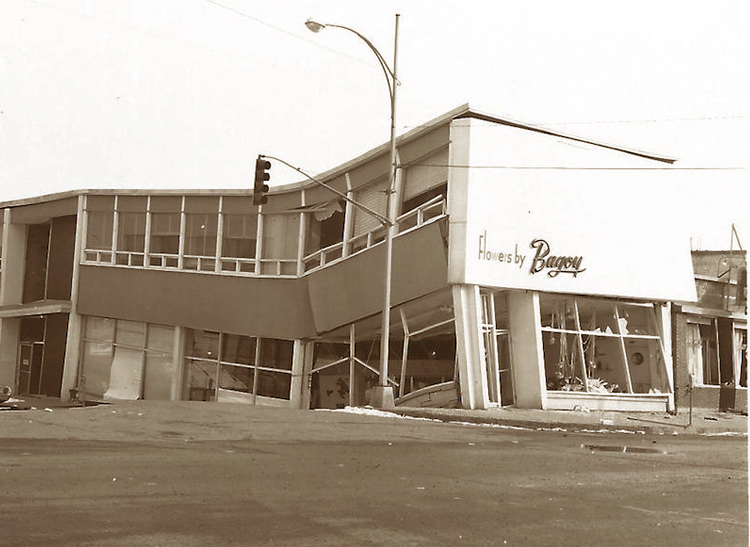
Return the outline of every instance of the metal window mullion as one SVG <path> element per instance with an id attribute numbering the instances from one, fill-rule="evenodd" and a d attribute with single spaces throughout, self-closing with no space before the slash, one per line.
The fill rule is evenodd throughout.
<path id="1" fill-rule="evenodd" d="M 353 216 L 355 212 L 354 206 L 350 201 L 346 201 L 342 243 L 342 257 L 347 257 L 350 253 L 350 242 L 352 234 L 353 220 Z M 352 182 L 348 171 L 344 174 L 347 190 L 346 195 L 350 200 L 354 200 L 354 194 L 352 190 Z"/>
<path id="2" fill-rule="evenodd" d="M 671 384 L 670 377 L 666 370 L 667 363 L 667 355 L 664 344 L 664 332 L 661 326 L 661 322 L 657 321 L 656 310 L 656 303 L 650 307 L 650 315 L 658 336 L 658 342 L 662 357 L 662 366 L 666 369 L 664 370 L 659 370 L 659 376 L 664 375 L 667 379 L 668 388 L 670 392 L 674 389 Z"/>
<path id="3" fill-rule="evenodd" d="M 456 318 L 451 318 L 432 325 L 431 325 L 410 333 L 410 336 L 415 337 L 425 333 L 426 332 L 454 322 Z M 496 333 L 500 333 L 500 329 L 495 329 Z"/>
<path id="4" fill-rule="evenodd" d="M 716 373 L 717 383 L 711 385 L 721 385 L 722 381 L 721 372 L 721 359 L 719 342 L 719 329 L 718 318 L 714 318 L 712 321 L 714 337 L 715 345 L 716 349 L 715 354 Z"/>
<path id="5" fill-rule="evenodd" d="M 147 206 L 144 235 L 145 240 L 144 243 L 144 253 L 143 266 L 147 268 L 150 267 L 150 258 L 151 236 L 152 218 L 150 210 L 151 210 L 151 204 L 152 196 L 147 196 Z"/>
<path id="6" fill-rule="evenodd" d="M 368 370 L 376 374 L 379 374 L 379 369 L 373 367 L 360 359 L 355 357 L 354 360 L 362 366 Z M 394 380 L 389 376 L 388 378 L 388 382 L 398 387 L 399 383 Z"/>
<path id="7" fill-rule="evenodd" d="M 218 402 L 219 391 L 220 387 L 221 369 L 221 364 L 222 356 L 221 354 L 223 338 L 223 333 L 219 332 L 218 341 L 217 354 L 216 359 L 212 359 L 211 362 L 215 363 L 215 376 L 214 401 Z"/>
<path id="8" fill-rule="evenodd" d="M 119 228 L 119 213 L 118 209 L 119 201 L 119 196 L 115 195 L 115 202 L 113 214 L 112 246 L 112 250 L 110 258 L 110 264 L 116 264 L 116 257 L 117 247 Z"/>
<path id="9" fill-rule="evenodd" d="M 325 364 L 315 368 L 311 369 L 310 373 L 316 373 L 331 367 L 339 365 L 353 360 L 356 362 L 356 359 L 352 359 L 351 357 L 345 357 L 334 362 Z"/>
<path id="10" fill-rule="evenodd" d="M 217 229 L 216 240 L 215 257 L 214 272 L 219 273 L 221 272 L 221 258 L 223 251 L 224 216 L 223 209 L 224 196 L 219 196 L 219 208 L 217 220 Z"/>
<path id="11" fill-rule="evenodd" d="M 574 299 L 574 306 L 575 324 L 577 332 L 576 337 L 577 344 L 581 361 L 584 390 L 585 392 L 589 392 L 588 379 L 588 375 L 586 358 L 583 347 L 578 303 L 577 299 Z"/>
<path id="12" fill-rule="evenodd" d="M 301 212 L 299 218 L 298 243 L 296 262 L 296 272 L 297 276 L 301 276 L 304 271 L 304 253 L 306 229 L 306 223 L 307 215 L 305 212 Z M 304 205 L 304 191 L 303 193 L 303 207 Z"/>
<path id="13" fill-rule="evenodd" d="M 355 367 L 354 355 L 356 350 L 355 339 L 355 325 L 352 323 L 349 330 L 349 360 L 348 358 L 349 366 L 349 406 L 352 407 L 355 405 L 354 398 Z"/>
<path id="14" fill-rule="evenodd" d="M 259 275 L 262 271 L 261 265 L 262 265 L 263 242 L 265 226 L 264 225 L 264 219 L 263 206 L 261 205 L 258 212 L 257 219 L 256 253 L 255 254 L 255 273 Z"/>
<path id="15" fill-rule="evenodd" d="M 184 255 L 186 232 L 186 216 L 185 209 L 186 197 L 183 195 L 181 198 L 180 225 L 178 245 L 178 269 L 183 269 L 184 265 Z"/>
<path id="16" fill-rule="evenodd" d="M 404 335 L 402 353 L 401 370 L 399 387 L 398 396 L 401 397 L 405 394 L 403 392 L 405 381 L 408 356 L 408 351 L 410 336 L 408 325 L 403 307 L 399 307 L 399 312 L 402 324 Z"/>
<path id="17" fill-rule="evenodd" d="M 42 359 L 41 357 L 42 366 L 40 367 L 38 385 L 37 390 L 37 394 L 40 394 L 42 383 L 43 378 L 44 380 L 44 373 L 45 367 L 43 366 L 46 349 L 47 332 L 48 320 L 47 315 L 42 317 L 44 324 L 43 332 L 42 353 Z M 51 229 L 50 234 L 51 236 Z M 45 289 L 46 292 L 46 286 Z M 31 379 L 31 373 L 30 376 Z"/>
<path id="18" fill-rule="evenodd" d="M 500 367 L 499 360 L 499 354 L 497 344 L 497 334 L 495 320 L 496 315 L 495 308 L 494 293 L 490 292 L 483 295 L 487 302 L 487 307 L 486 312 L 488 315 L 484 319 L 486 324 L 489 328 L 489 339 L 488 339 L 490 363 L 493 377 L 493 388 L 495 391 L 496 399 L 495 403 L 501 404 L 502 397 L 499 371 Z"/>
<path id="19" fill-rule="evenodd" d="M 256 343 L 254 365 L 253 379 L 253 383 L 252 398 L 253 404 L 257 404 L 257 392 L 259 363 L 261 358 L 261 342 L 262 338 L 256 336 Z"/>
<path id="20" fill-rule="evenodd" d="M 621 329 L 619 319 L 619 313 L 617 305 L 613 303 L 612 304 L 614 312 L 615 323 L 617 330 L 618 337 L 620 341 L 621 354 L 623 359 L 624 365 L 625 375 L 628 393 L 633 393 L 632 383 L 626 348 L 625 347 L 625 341 Z"/>
<path id="21" fill-rule="evenodd" d="M 147 358 L 147 352 L 149 337 L 148 323 L 145 323 L 146 326 L 144 339 L 141 350 L 142 359 L 141 376 L 140 388 L 139 399 L 145 399 L 145 384 L 146 380 Z M 145 256 L 144 258 L 144 266 L 145 264 Z"/>
<path id="22" fill-rule="evenodd" d="M 80 249 L 81 251 L 78 257 L 78 263 L 86 261 L 86 251 L 88 247 L 87 234 L 88 236 L 89 211 L 84 207 L 82 213 L 83 217 L 82 232 L 82 238 L 83 244 Z M 2 258 L 0 255 L 0 271 L 2 271 Z M 97 251 L 97 262 L 99 262 L 100 255 Z M 2 249 L 2 241 L 0 241 L 0 252 Z M 87 200 L 88 196 L 83 197 Z"/>

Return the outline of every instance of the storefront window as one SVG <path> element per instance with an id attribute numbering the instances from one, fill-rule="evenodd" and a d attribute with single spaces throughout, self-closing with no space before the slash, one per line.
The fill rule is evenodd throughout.
<path id="1" fill-rule="evenodd" d="M 404 384 L 399 392 L 405 395 L 429 386 L 446 382 L 453 380 L 454 375 L 456 343 L 454 335 L 439 335 L 433 336 L 418 337 L 409 340 L 407 360 L 404 362 L 405 370 L 403 377 Z"/>
<path id="2" fill-rule="evenodd" d="M 350 359 L 350 348 L 349 343 L 320 342 L 315 344 L 315 348 L 313 356 L 313 371 L 311 379 L 310 409 L 324 408 L 329 409 L 344 408 L 350 405 L 364 405 L 368 402 L 365 391 L 368 386 L 374 385 L 377 381 L 377 376 L 371 371 L 365 368 L 359 363 Z"/>
<path id="3" fill-rule="evenodd" d="M 727 336 L 721 336 L 717 328 L 717 319 L 708 317 L 693 316 L 688 319 L 687 326 L 687 354 L 689 370 L 694 384 L 709 386 L 729 385 L 747 387 L 747 329 L 745 325 L 735 325 L 728 329 Z M 726 360 L 726 364 L 721 365 L 722 360 Z"/>
<path id="4" fill-rule="evenodd" d="M 270 339 L 258 339 L 254 337 L 214 332 L 189 330 L 186 336 L 186 349 L 187 379 L 186 398 L 193 400 L 211 401 L 239 394 L 284 399 L 290 399 L 292 360 L 294 343 L 290 341 Z M 256 363 L 257 347 L 260 343 L 259 359 Z"/>
<path id="5" fill-rule="evenodd" d="M 734 331 L 734 367 L 738 385 L 743 387 L 747 387 L 747 341 L 748 335 L 746 326 L 741 327 L 735 326 Z"/>
<path id="6" fill-rule="evenodd" d="M 116 325 L 116 343 L 119 345 L 142 348 L 144 346 L 146 338 L 146 329 L 147 327 L 145 323 L 122 320 L 117 320 Z"/>
<path id="7" fill-rule="evenodd" d="M 549 390 L 590 392 L 599 393 L 617 392 L 630 393 L 660 393 L 667 389 L 665 365 L 653 306 L 595 299 L 542 295 L 540 299 L 542 334 L 547 386 Z"/>
<path id="8" fill-rule="evenodd" d="M 82 363 L 83 361 L 83 376 L 82 381 L 85 393 L 96 398 L 102 398 L 109 387 L 110 373 L 113 355 L 111 343 L 91 341 L 85 340 L 83 346 Z"/>
<path id="9" fill-rule="evenodd" d="M 392 325 L 389 345 L 388 382 L 393 389 L 397 404 L 408 406 L 450 407 L 457 405 L 456 376 L 456 337 L 451 291 L 443 290 L 403 304 L 395 311 L 392 317 L 401 323 Z M 340 408 L 367 404 L 370 400 L 372 388 L 378 384 L 380 369 L 380 317 L 374 316 L 327 333 L 326 339 L 316 343 L 313 355 L 313 365 L 310 377 L 311 393 L 310 408 Z"/>
<path id="10" fill-rule="evenodd" d="M 90 316 L 86 316 L 83 339 L 82 376 L 83 392 L 90 397 L 97 398 L 169 400 L 171 395 L 174 332 L 172 327 Z"/>
<path id="11" fill-rule="evenodd" d="M 257 386 L 257 394 L 263 396 L 286 399 L 290 397 L 293 348 L 293 342 L 289 341 L 272 339 L 260 339 L 260 358 L 257 368 L 258 379 Z"/>
<path id="12" fill-rule="evenodd" d="M 219 388 L 251 394 L 254 392 L 254 384 L 256 352 L 256 339 L 252 337 L 229 334 L 223 334 L 222 339 L 222 347 L 219 382 Z"/>
<path id="13" fill-rule="evenodd" d="M 170 400 L 174 367 L 174 358 L 173 354 L 174 342 L 174 328 L 165 326 L 150 324 L 147 327 L 147 336 L 146 357 L 143 387 L 143 397 L 147 400 Z"/>

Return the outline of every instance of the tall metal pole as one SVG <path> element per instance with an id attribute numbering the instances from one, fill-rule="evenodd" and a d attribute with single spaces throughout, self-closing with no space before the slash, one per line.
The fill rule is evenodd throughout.
<path id="1" fill-rule="evenodd" d="M 400 14 L 396 14 L 395 19 L 394 46 L 394 55 L 392 75 L 390 144 L 390 161 L 387 192 L 386 197 L 386 219 L 390 222 L 386 225 L 385 246 L 385 283 L 381 323 L 381 339 L 379 388 L 374 394 L 371 405 L 381 408 L 394 406 L 392 389 L 388 384 L 388 367 L 390 328 L 391 291 L 392 287 L 392 262 L 393 240 L 395 229 L 393 221 L 394 206 L 395 180 L 397 164 L 396 137 L 396 100 L 397 78 L 398 27 Z"/>
<path id="2" fill-rule="evenodd" d="M 392 252 L 395 229 L 393 218 L 396 205 L 395 185 L 397 164 L 396 137 L 396 92 L 398 84 L 397 73 L 398 31 L 400 14 L 395 14 L 395 21 L 393 69 L 389 67 L 379 50 L 372 44 L 370 40 L 354 29 L 341 25 L 320 23 L 311 18 L 304 23 L 310 31 L 316 33 L 327 27 L 339 28 L 352 32 L 365 42 L 375 55 L 386 77 L 389 89 L 391 116 L 390 139 L 390 161 L 388 177 L 388 186 L 386 190 L 386 213 L 384 218 L 355 202 L 354 204 L 371 214 L 385 225 L 385 258 L 384 262 L 385 272 L 381 327 L 380 365 L 378 386 L 373 386 L 370 404 L 377 408 L 394 408 L 393 388 L 388 385 L 388 368 L 392 274 Z"/>

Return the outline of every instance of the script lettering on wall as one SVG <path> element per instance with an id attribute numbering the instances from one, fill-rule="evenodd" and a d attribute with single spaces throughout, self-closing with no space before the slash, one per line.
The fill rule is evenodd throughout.
<path id="1" fill-rule="evenodd" d="M 479 260 L 505 265 L 514 265 L 520 269 L 526 264 L 528 265 L 528 274 L 533 275 L 540 273 L 546 273 L 548 277 L 554 278 L 561 274 L 569 274 L 576 277 L 587 269 L 582 267 L 584 256 L 558 255 L 552 254 L 552 247 L 546 239 L 536 238 L 530 242 L 529 247 L 534 250 L 534 254 L 527 263 L 527 255 L 522 254 L 517 243 L 505 250 L 495 249 L 489 246 L 487 231 L 485 230 L 479 235 L 478 256 Z"/>

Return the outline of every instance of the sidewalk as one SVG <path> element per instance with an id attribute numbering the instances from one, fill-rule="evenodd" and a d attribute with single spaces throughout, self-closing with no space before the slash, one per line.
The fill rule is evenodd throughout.
<path id="1" fill-rule="evenodd" d="M 639 434 L 684 435 L 748 435 L 748 417 L 737 412 L 723 412 L 703 408 L 693 409 L 691 421 L 688 409 L 680 409 L 678 414 L 600 411 L 562 411 L 519 409 L 506 407 L 481 410 L 399 407 L 383 412 L 368 408 L 350 410 L 355 413 L 361 412 L 386 417 L 390 415 L 436 420 L 448 423 L 466 423 L 539 430 L 559 430 L 583 432 L 612 432 L 623 431 Z M 82 407 L 80 403 L 62 402 L 59 398 L 47 397 L 25 397 L 10 400 L 0 406 L 0 413 L 15 410 L 62 410 Z M 155 406 L 165 411 L 173 405 L 176 412 L 181 403 L 137 401 L 102 403 L 98 406 L 114 409 L 129 409 L 134 405 L 143 405 L 147 408 Z M 206 417 L 238 405 L 226 403 L 201 403 L 209 406 L 205 408 Z M 274 409 L 270 407 L 249 407 L 277 412 L 279 420 L 286 409 Z M 294 419 L 299 421 L 302 416 L 297 414 Z M 298 410 L 294 413 L 306 413 Z"/>
<path id="2" fill-rule="evenodd" d="M 470 423 L 534 429 L 599 432 L 614 431 L 626 431 L 635 433 L 673 435 L 748 435 L 748 417 L 737 412 L 721 412 L 703 408 L 692 410 L 692 421 L 687 409 L 679 411 L 678 415 L 671 415 L 665 412 L 657 413 L 598 411 L 561 411 L 520 409 L 504 407 L 480 410 L 423 408 L 398 408 L 392 411 L 403 416 L 432 419 L 448 422 L 466 422 Z"/>

